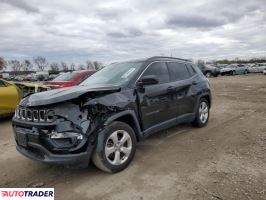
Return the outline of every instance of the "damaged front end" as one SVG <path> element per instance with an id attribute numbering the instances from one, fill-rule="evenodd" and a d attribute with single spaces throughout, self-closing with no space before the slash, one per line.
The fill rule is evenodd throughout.
<path id="1" fill-rule="evenodd" d="M 46 106 L 43 98 L 38 102 L 36 96 L 31 96 L 23 99 L 17 108 L 13 120 L 13 127 L 17 144 L 17 150 L 26 156 L 32 159 L 48 163 L 69 165 L 74 164 L 88 164 L 94 147 L 97 135 L 104 127 L 104 123 L 109 116 L 114 114 L 127 108 L 131 101 L 124 95 L 118 92 L 119 88 L 114 88 L 96 91 L 95 89 L 78 94 L 74 94 L 72 99 L 70 95 L 64 95 L 69 98 L 65 99 L 61 96 L 55 96 L 55 99 L 49 98 L 49 102 Z M 49 96 L 50 91 L 35 95 Z"/>

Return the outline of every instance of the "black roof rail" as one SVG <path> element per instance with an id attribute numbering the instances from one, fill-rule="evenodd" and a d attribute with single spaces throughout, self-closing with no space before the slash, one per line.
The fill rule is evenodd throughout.
<path id="1" fill-rule="evenodd" d="M 160 59 L 170 59 L 184 61 L 189 62 L 193 62 L 191 60 L 179 58 L 174 57 L 162 56 L 154 56 L 149 58 L 146 60 Z"/>

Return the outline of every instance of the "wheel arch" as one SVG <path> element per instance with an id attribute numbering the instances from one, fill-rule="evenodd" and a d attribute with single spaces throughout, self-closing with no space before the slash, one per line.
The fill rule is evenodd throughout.
<path id="1" fill-rule="evenodd" d="M 210 92 L 206 92 L 202 93 L 202 94 L 198 96 L 196 105 L 194 113 L 195 112 L 196 114 L 199 105 L 200 99 L 204 98 L 208 101 L 209 105 L 209 108 L 211 108 L 212 101 L 211 94 Z"/>
<path id="2" fill-rule="evenodd" d="M 129 125 L 134 131 L 136 135 L 137 141 L 139 141 L 143 138 L 143 134 L 141 130 L 140 125 L 138 121 L 137 117 L 134 111 L 130 110 L 126 110 L 115 114 L 110 117 L 105 121 L 104 125 L 106 126 L 110 124 L 115 121 L 118 121 L 123 122 Z"/>
<path id="3" fill-rule="evenodd" d="M 209 94 L 204 94 L 206 95 L 202 95 L 199 99 L 205 98 L 208 102 L 210 108 L 211 106 L 211 98 Z"/>

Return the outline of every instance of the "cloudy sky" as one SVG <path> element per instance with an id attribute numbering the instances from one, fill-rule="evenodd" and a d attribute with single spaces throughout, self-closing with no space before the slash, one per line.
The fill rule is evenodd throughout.
<path id="1" fill-rule="evenodd" d="M 47 57 L 49 61 L 63 61 L 81 63 L 88 59 L 106 62 L 136 58 L 141 58 L 156 55 L 170 55 L 183 58 L 200 58 L 207 59 L 266 56 L 266 0 L 196 0 L 192 1 L 178 0 L 114 0 L 110 1 L 88 0 L 0 0 L 0 55 L 8 59 L 14 58 L 21 59 L 30 58 L 40 55 Z"/>

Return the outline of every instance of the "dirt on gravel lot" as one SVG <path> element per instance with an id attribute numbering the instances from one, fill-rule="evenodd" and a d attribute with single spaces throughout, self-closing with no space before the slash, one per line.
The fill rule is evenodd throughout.
<path id="1" fill-rule="evenodd" d="M 135 199 L 141 200 L 152 199 L 182 200 L 191 199 L 216 199 L 220 200 L 237 199 L 249 199 L 253 200 L 266 199 L 266 76 L 250 74 L 246 76 L 229 76 L 210 79 L 212 89 L 213 101 L 210 120 L 208 126 L 202 129 L 194 128 L 188 124 L 172 128 L 158 133 L 138 144 L 134 160 L 126 170 L 112 175 L 102 172 L 91 165 L 86 169 L 68 169 L 63 167 L 46 165 L 29 160 L 18 153 L 15 148 L 10 119 L 2 120 L 0 124 L 0 187 L 54 187 L 56 199 L 68 200 L 77 199 L 112 199 L 116 200 Z"/>

